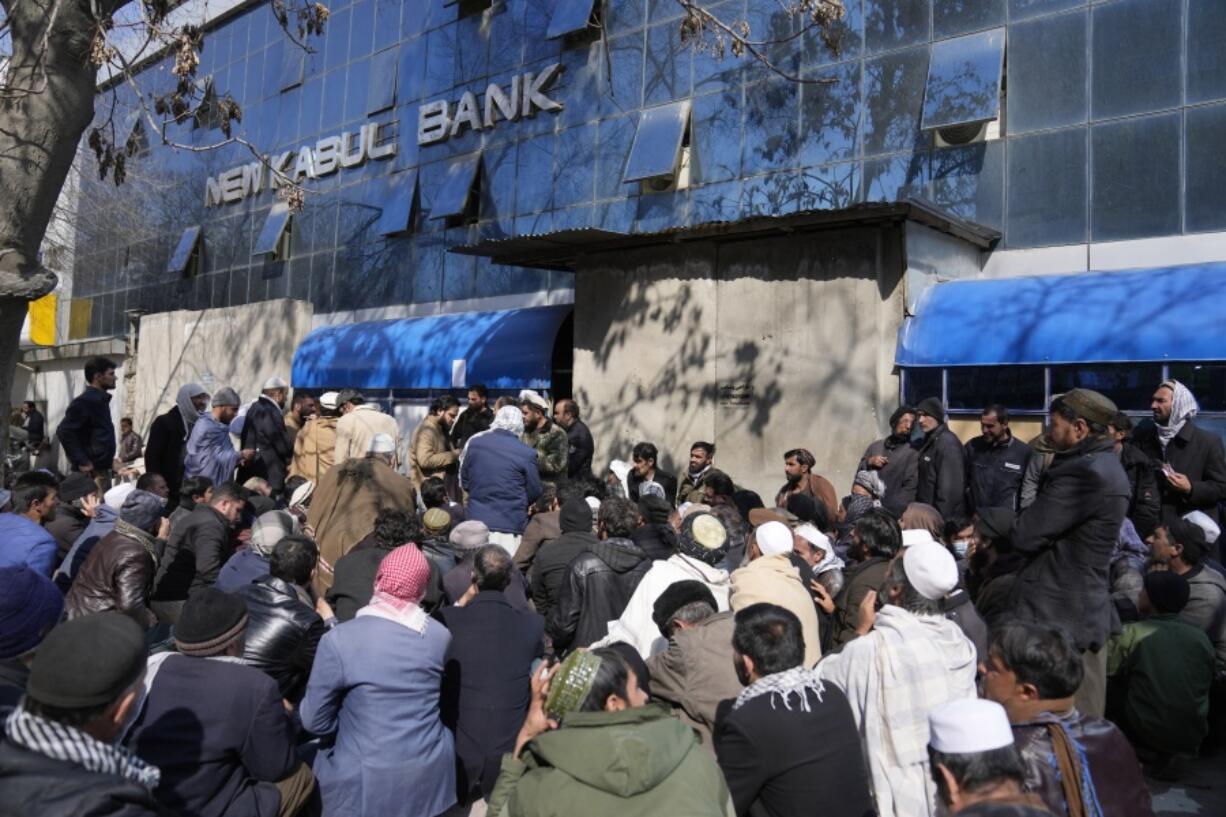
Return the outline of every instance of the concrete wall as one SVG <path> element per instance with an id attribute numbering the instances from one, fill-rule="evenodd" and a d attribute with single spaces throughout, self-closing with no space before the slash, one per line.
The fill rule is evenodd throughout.
<path id="1" fill-rule="evenodd" d="M 869 227 L 722 244 L 691 244 L 586 259 L 576 277 L 575 350 L 575 390 L 596 441 L 595 469 L 602 470 L 613 457 L 629 460 L 633 443 L 648 439 L 660 447 L 662 466 L 675 473 L 684 469 L 691 441 L 704 438 L 718 444 L 717 465 L 769 502 L 783 481 L 783 451 L 793 447 L 810 448 L 818 459 L 818 470 L 832 480 L 841 494 L 848 491 L 856 463 L 868 442 L 880 435 L 898 399 L 898 382 L 893 370 L 896 334 L 902 315 L 902 238 L 898 227 Z"/>
<path id="2" fill-rule="evenodd" d="M 136 428 L 144 434 L 155 417 L 173 406 L 178 387 L 189 382 L 199 382 L 211 393 L 224 386 L 234 387 L 245 402 L 254 399 L 266 378 L 278 376 L 289 382 L 293 353 L 311 328 L 313 309 L 308 302 L 283 299 L 246 305 L 199 311 L 180 311 L 144 316 L 140 323 L 134 417 Z"/>

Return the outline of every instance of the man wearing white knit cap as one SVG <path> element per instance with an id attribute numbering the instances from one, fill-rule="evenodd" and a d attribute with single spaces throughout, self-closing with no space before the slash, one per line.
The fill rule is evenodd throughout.
<path id="1" fill-rule="evenodd" d="M 255 456 L 251 463 L 240 469 L 239 479 L 245 481 L 254 476 L 262 477 L 268 481 L 275 499 L 282 497 L 288 468 L 293 455 L 293 443 L 285 424 L 283 410 L 289 393 L 288 384 L 279 377 L 272 377 L 264 382 L 260 397 L 249 407 L 241 432 L 241 449 L 256 451 Z"/>
<path id="2" fill-rule="evenodd" d="M 919 817 L 937 814 L 937 788 L 928 768 L 928 715 L 935 707 L 952 700 L 975 697 L 976 650 L 957 625 L 943 617 L 940 600 L 958 584 L 958 569 L 951 553 L 938 543 L 912 536 L 912 544 L 890 563 L 883 586 L 883 607 L 874 613 L 877 594 L 870 590 L 860 611 L 859 636 L 817 665 L 819 676 L 842 687 L 851 704 L 866 749 L 879 817 Z"/>
<path id="3" fill-rule="evenodd" d="M 972 817 L 995 815 L 1014 817 L 1037 817 L 1050 814 L 1035 795 L 1024 793 L 1025 770 L 1014 744 L 1013 734 L 1004 708 L 995 702 L 972 698 L 951 701 L 933 709 L 929 716 L 929 756 L 932 778 L 936 781 L 940 799 L 950 814 Z"/>
<path id="4" fill-rule="evenodd" d="M 731 589 L 730 604 L 732 610 L 740 611 L 754 604 L 763 602 L 778 605 L 795 614 L 801 623 L 804 642 L 804 666 L 812 667 L 821 656 L 819 626 L 815 606 L 809 593 L 803 584 L 798 571 L 789 558 L 794 546 L 792 531 L 783 522 L 769 521 L 758 526 L 751 535 L 747 551 L 751 560 L 749 564 L 733 572 L 730 578 Z"/>

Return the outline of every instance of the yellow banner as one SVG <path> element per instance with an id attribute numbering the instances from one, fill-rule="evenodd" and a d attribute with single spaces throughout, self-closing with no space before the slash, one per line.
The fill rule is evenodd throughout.
<path id="1" fill-rule="evenodd" d="M 30 339 L 33 344 L 52 346 L 56 344 L 57 295 L 53 292 L 28 304 L 28 311 L 30 322 Z"/>

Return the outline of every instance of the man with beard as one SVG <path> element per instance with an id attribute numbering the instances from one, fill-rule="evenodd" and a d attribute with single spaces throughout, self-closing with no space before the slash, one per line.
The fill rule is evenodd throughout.
<path id="1" fill-rule="evenodd" d="M 459 453 L 450 442 L 449 431 L 456 421 L 459 409 L 458 401 L 450 395 L 443 395 L 433 401 L 428 415 L 413 433 L 410 444 L 410 474 L 415 490 L 420 491 L 423 482 L 428 478 L 434 476 L 442 478 L 447 485 L 449 496 L 456 496 Z"/>
<path id="2" fill-rule="evenodd" d="M 703 441 L 697 441 L 692 444 L 690 451 L 689 466 L 681 481 L 676 497 L 676 503 L 678 507 L 686 502 L 695 503 L 704 503 L 705 497 L 701 484 L 702 480 L 713 467 L 713 463 L 716 447 L 714 443 Z"/>
<path id="3" fill-rule="evenodd" d="M 244 470 L 241 481 L 257 476 L 266 479 L 271 487 L 273 498 L 280 498 L 284 493 L 284 486 L 288 467 L 293 455 L 293 445 L 286 427 L 283 411 L 288 393 L 288 384 L 277 376 L 265 381 L 260 397 L 248 409 L 241 436 L 242 449 L 256 451 L 255 459 Z"/>
<path id="4" fill-rule="evenodd" d="M 569 440 L 565 431 L 549 418 L 549 404 L 539 393 L 525 389 L 521 394 L 521 406 L 524 428 L 522 442 L 536 451 L 539 477 L 542 482 L 556 482 L 565 478 L 568 472 L 568 462 Z"/>
<path id="5" fill-rule="evenodd" d="M 12 490 L 12 512 L 0 514 L 0 567 L 27 566 L 44 576 L 50 577 L 55 565 L 57 550 L 56 538 L 43 525 L 55 518 L 58 499 L 58 484 L 54 477 L 44 472 L 34 471 L 21 474 Z"/>
<path id="6" fill-rule="evenodd" d="M 1220 525 L 1217 505 L 1226 498 L 1226 461 L 1221 437 L 1196 426 L 1194 420 L 1200 408 L 1190 390 L 1177 380 L 1166 380 L 1155 391 L 1151 405 L 1153 423 L 1141 424 L 1134 433 L 1134 443 L 1154 462 L 1161 501 L 1161 522 L 1199 509 Z"/>
<path id="7" fill-rule="evenodd" d="M 235 450 L 230 437 L 230 425 L 237 416 L 241 399 L 234 389 L 224 386 L 213 396 L 211 414 L 204 414 L 195 423 L 187 443 L 184 470 L 184 477 L 205 476 L 216 486 L 234 480 L 236 466 L 241 462 L 250 461 L 255 455 L 255 450 L 245 449 L 241 452 Z"/>
<path id="8" fill-rule="evenodd" d="M 554 410 L 554 421 L 565 430 L 568 440 L 568 478 L 573 479 L 590 477 L 592 460 L 594 453 L 594 442 L 589 428 L 581 419 L 579 405 L 572 399 L 563 399 L 556 402 Z"/>
<path id="9" fill-rule="evenodd" d="M 918 476 L 916 501 L 934 507 L 946 522 L 956 522 L 961 528 L 967 521 L 965 494 L 966 486 L 966 464 L 964 450 L 958 438 L 947 426 L 945 405 L 938 399 L 930 396 L 917 406 L 917 417 L 924 434 L 924 440 L 919 451 Z"/>
<path id="10" fill-rule="evenodd" d="M 871 470 L 877 473 L 885 487 L 882 505 L 899 517 L 909 504 L 915 500 L 918 480 L 918 450 L 911 442 L 911 435 L 915 419 L 915 410 L 908 406 L 901 406 L 891 416 L 889 422 L 891 433 L 886 437 L 870 444 L 861 460 L 858 471 Z"/>
<path id="11" fill-rule="evenodd" d="M 474 384 L 468 388 L 467 397 L 467 406 L 459 415 L 450 432 L 450 438 L 456 450 L 463 451 L 466 442 L 475 434 L 487 430 L 492 424 L 494 417 L 494 413 L 488 405 L 487 390 L 483 384 Z"/>
<path id="12" fill-rule="evenodd" d="M 814 455 L 806 449 L 798 448 L 787 451 L 784 455 L 786 483 L 777 494 L 775 503 L 776 507 L 787 507 L 788 497 L 798 494 L 811 496 L 825 506 L 829 518 L 835 518 L 839 509 L 837 496 L 833 485 L 823 476 L 811 472 L 816 463 Z"/>

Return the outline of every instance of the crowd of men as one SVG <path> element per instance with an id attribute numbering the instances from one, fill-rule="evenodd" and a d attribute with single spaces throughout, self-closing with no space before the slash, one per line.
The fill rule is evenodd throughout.
<path id="1" fill-rule="evenodd" d="M 356 390 L 296 395 L 275 376 L 249 404 L 233 389 L 184 384 L 172 408 L 152 422 L 139 478 L 112 481 L 117 442 L 108 407 L 115 366 L 100 358 L 85 369 L 89 384 L 57 430 L 73 469 L 68 475 L 27 471 L 0 495 L 0 812 L 35 815 L 545 815 L 550 814 L 954 815 L 1152 815 L 1143 773 L 1175 780 L 1191 758 L 1220 746 L 1226 691 L 1226 579 L 1217 557 L 1226 472 L 1221 439 L 1195 425 L 1196 399 L 1176 380 L 1157 386 L 1149 420 L 1136 426 L 1106 395 L 1078 388 L 1054 398 L 1044 434 L 1027 444 L 1014 437 L 1003 405 L 982 412 L 980 435 L 963 446 L 936 397 L 895 411 L 884 438 L 870 444 L 843 498 L 807 448 L 783 451 L 784 483 L 768 502 L 717 467 L 717 443 L 694 441 L 683 474 L 669 474 L 649 441 L 594 473 L 592 436 L 576 402 L 527 391 L 489 403 L 485 388 L 437 398 L 411 435 Z"/>

